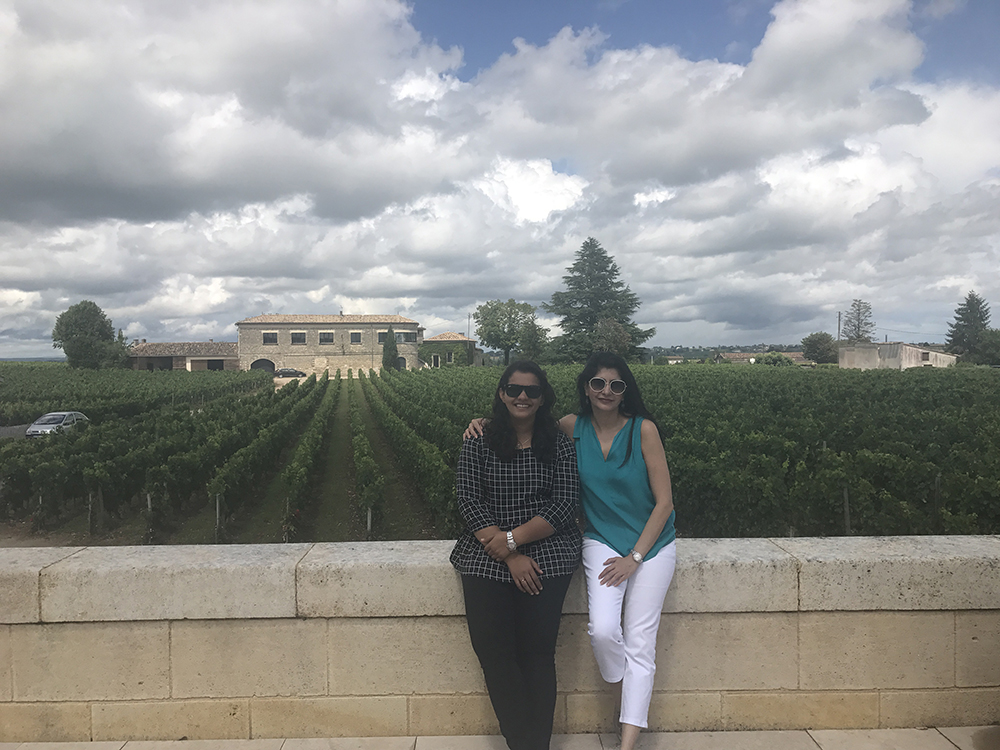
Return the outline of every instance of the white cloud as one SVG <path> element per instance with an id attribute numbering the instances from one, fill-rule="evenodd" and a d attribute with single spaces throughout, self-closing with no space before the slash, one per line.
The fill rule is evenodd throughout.
<path id="1" fill-rule="evenodd" d="M 563 30 L 543 46 L 522 42 L 467 84 L 454 78 L 461 54 L 424 42 L 409 23 L 410 8 L 398 0 L 347 0 L 233 5 L 216 0 L 127 0 L 121 3 L 0 0 L 0 110 L 0 216 L 0 337 L 6 350 L 49 352 L 51 324 L 59 312 L 83 297 L 96 300 L 128 334 L 158 341 L 234 336 L 233 321 L 264 312 L 403 312 L 435 332 L 466 329 L 469 312 L 486 299 L 515 297 L 536 304 L 549 299 L 586 236 L 602 241 L 643 303 L 636 320 L 659 331 L 652 344 L 764 341 L 791 343 L 830 324 L 854 297 L 870 298 L 878 321 L 898 320 L 906 329 L 941 331 L 969 287 L 1000 303 L 1000 91 L 956 82 L 933 85 L 912 80 L 924 47 L 908 27 L 908 14 L 954 10 L 944 1 L 914 11 L 908 0 L 785 0 L 774 5 L 772 22 L 748 65 L 688 60 L 671 48 L 614 49 L 599 29 Z"/>

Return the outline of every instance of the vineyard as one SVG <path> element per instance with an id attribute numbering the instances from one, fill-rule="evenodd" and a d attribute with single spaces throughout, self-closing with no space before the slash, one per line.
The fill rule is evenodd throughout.
<path id="1" fill-rule="evenodd" d="M 454 496 L 454 466 L 468 420 L 488 413 L 499 369 L 453 368 L 426 371 L 337 373 L 290 382 L 276 391 L 270 377 L 260 372 L 77 372 L 60 364 L 0 364 L 0 425 L 26 424 L 48 410 L 79 410 L 92 419 L 89 425 L 37 439 L 0 438 L 0 513 L 10 522 L 29 526 L 39 535 L 71 528 L 83 543 L 226 543 L 454 537 L 459 523 Z M 689 536 L 746 536 L 1000 533 L 1000 373 L 981 368 L 869 371 L 728 366 L 640 366 L 634 370 L 645 400 L 660 425 L 671 470 L 679 534 Z M 559 398 L 556 414 L 574 410 L 576 366 L 552 366 L 548 372 Z"/>

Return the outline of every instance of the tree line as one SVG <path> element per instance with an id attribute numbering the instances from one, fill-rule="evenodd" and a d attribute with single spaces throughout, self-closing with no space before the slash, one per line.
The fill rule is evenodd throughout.
<path id="1" fill-rule="evenodd" d="M 988 303 L 974 291 L 969 291 L 963 302 L 956 308 L 954 318 L 949 325 L 945 343 L 945 351 L 958 356 L 960 362 L 977 365 L 1000 365 L 1000 329 L 990 328 L 990 311 Z M 802 339 L 803 356 L 818 363 L 838 363 L 838 348 L 841 343 L 852 345 L 872 342 L 876 327 L 872 315 L 872 305 L 864 300 L 854 299 L 849 310 L 845 311 L 839 341 L 827 332 L 814 332 Z"/>

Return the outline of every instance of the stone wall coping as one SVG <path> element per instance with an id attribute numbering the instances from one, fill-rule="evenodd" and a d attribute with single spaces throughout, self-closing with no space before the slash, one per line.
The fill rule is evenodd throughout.
<path id="1" fill-rule="evenodd" d="M 41 548 L 0 548 L 0 623 L 303 618 L 393 617 L 463 615 L 460 578 L 448 561 L 452 540 L 296 544 Z M 678 539 L 677 569 L 663 612 L 756 612 L 996 609 L 1000 600 L 1000 536 L 939 536 L 747 539 Z M 576 574 L 563 611 L 578 614 L 587 611 L 582 575 Z"/>

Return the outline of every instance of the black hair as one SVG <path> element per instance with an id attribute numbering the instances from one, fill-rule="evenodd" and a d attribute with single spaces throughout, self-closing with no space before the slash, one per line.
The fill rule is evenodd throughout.
<path id="1" fill-rule="evenodd" d="M 576 381 L 580 409 L 579 414 L 591 416 L 593 409 L 586 390 L 589 381 L 602 369 L 612 369 L 617 371 L 620 377 L 626 384 L 626 389 L 619 404 L 619 412 L 629 418 L 639 416 L 651 422 L 659 431 L 659 427 L 644 403 L 636 380 L 626 361 L 620 355 L 605 351 L 598 351 L 591 354 Z M 629 437 L 625 458 L 622 465 L 627 462 L 632 452 L 633 426 L 629 425 Z"/>
<path id="2" fill-rule="evenodd" d="M 535 414 L 534 429 L 532 439 L 532 450 L 543 463 L 553 463 L 556 453 L 556 444 L 559 428 L 553 414 L 556 396 L 545 372 L 535 362 L 528 360 L 519 360 L 512 363 L 504 370 L 494 394 L 493 411 L 492 417 L 484 431 L 488 446 L 504 461 L 513 460 L 517 447 L 517 438 L 507 406 L 500 398 L 500 392 L 508 383 L 512 375 L 517 372 L 532 374 L 537 378 L 542 388 L 542 402 Z"/>

